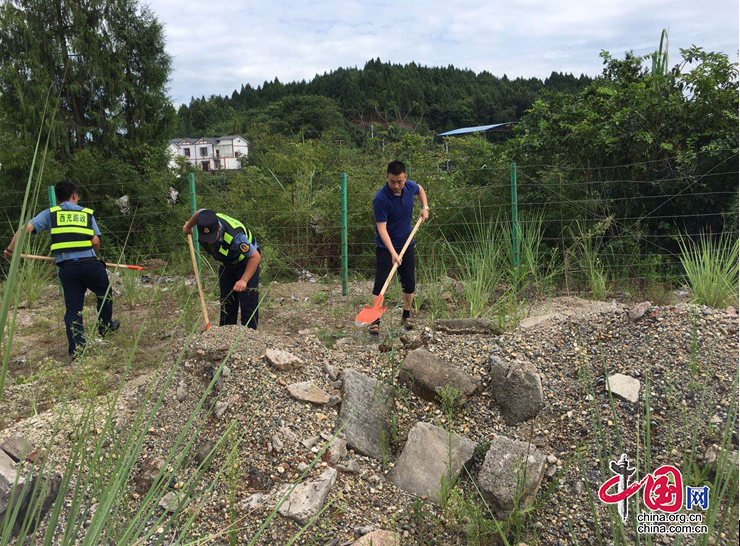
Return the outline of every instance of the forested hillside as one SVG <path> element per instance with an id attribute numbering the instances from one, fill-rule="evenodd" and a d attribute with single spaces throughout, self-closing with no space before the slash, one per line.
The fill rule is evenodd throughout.
<path id="1" fill-rule="evenodd" d="M 301 133 L 308 138 L 318 137 L 325 129 L 334 128 L 349 132 L 351 125 L 384 124 L 401 124 L 422 133 L 439 132 L 459 127 L 519 120 L 539 96 L 548 91 L 574 93 L 591 83 L 592 78 L 554 72 L 545 81 L 535 78 L 518 78 L 511 80 L 505 75 L 500 77 L 484 71 L 478 74 L 472 71 L 454 67 L 425 67 L 412 62 L 406 65 L 394 64 L 375 59 L 367 62 L 363 68 L 342 68 L 317 76 L 311 80 L 284 84 L 276 79 L 255 88 L 248 84 L 233 92 L 230 97 L 193 98 L 189 105 L 180 106 L 178 124 L 175 132 L 180 136 L 213 136 L 245 131 L 253 123 L 267 123 L 274 130 L 288 134 Z"/>

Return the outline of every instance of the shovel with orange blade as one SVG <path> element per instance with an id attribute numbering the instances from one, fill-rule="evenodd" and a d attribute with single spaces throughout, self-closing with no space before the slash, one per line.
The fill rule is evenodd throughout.
<path id="1" fill-rule="evenodd" d="M 360 313 L 356 316 L 355 321 L 361 323 L 372 323 L 380 318 L 387 308 L 381 307 L 385 293 L 399 265 L 396 262 L 393 266 L 381 290 L 377 300 L 372 307 L 364 307 Z M 423 217 L 419 217 L 412 231 L 399 254 L 399 259 L 402 259 L 415 234 L 423 221 Z"/>

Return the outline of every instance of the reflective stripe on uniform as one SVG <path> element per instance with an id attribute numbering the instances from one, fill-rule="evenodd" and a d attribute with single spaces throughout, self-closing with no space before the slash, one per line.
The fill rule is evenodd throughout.
<path id="1" fill-rule="evenodd" d="M 78 234 L 87 235 L 91 237 L 94 236 L 94 230 L 86 228 L 74 227 L 57 227 L 50 230 L 51 235 L 58 234 L 66 234 L 73 233 Z"/>
<path id="2" fill-rule="evenodd" d="M 95 235 L 92 224 L 94 211 L 89 208 L 82 208 L 78 210 L 66 210 L 60 206 L 50 207 L 51 219 L 50 233 L 51 237 L 51 252 L 78 250 L 87 250 L 92 248 L 92 240 Z"/>
<path id="3" fill-rule="evenodd" d="M 51 251 L 61 250 L 75 248 L 92 248 L 92 241 L 73 241 L 69 242 L 53 243 L 51 246 Z"/>

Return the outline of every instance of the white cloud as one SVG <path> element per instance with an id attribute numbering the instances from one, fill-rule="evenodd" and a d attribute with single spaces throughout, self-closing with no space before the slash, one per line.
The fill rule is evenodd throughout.
<path id="1" fill-rule="evenodd" d="M 373 57 L 396 63 L 410 62 L 438 66 L 453 65 L 498 75 L 547 77 L 553 70 L 596 75 L 601 71 L 600 50 L 605 49 L 618 56 L 628 49 L 644 55 L 657 47 L 662 27 L 670 28 L 672 60 L 679 56 L 679 48 L 697 44 L 711 50 L 722 50 L 737 60 L 738 40 L 738 3 L 725 0 L 714 2 L 711 8 L 691 0 L 527 0 L 488 2 L 477 0 L 415 2 L 411 0 L 384 1 L 336 0 L 313 3 L 296 0 L 239 3 L 225 0 L 186 2 L 171 0 L 152 0 L 150 6 L 165 26 L 168 52 L 173 56 L 172 100 L 186 104 L 192 96 L 227 94 L 247 83 L 256 86 L 276 77 L 284 82 L 306 79 L 339 67 L 360 66 Z"/>

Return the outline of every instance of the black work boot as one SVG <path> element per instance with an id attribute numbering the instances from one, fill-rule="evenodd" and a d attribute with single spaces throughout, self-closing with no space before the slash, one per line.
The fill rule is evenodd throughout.
<path id="1" fill-rule="evenodd" d="M 110 324 L 99 328 L 99 332 L 100 336 L 105 337 L 109 334 L 117 331 L 120 327 L 120 320 L 112 320 Z"/>

